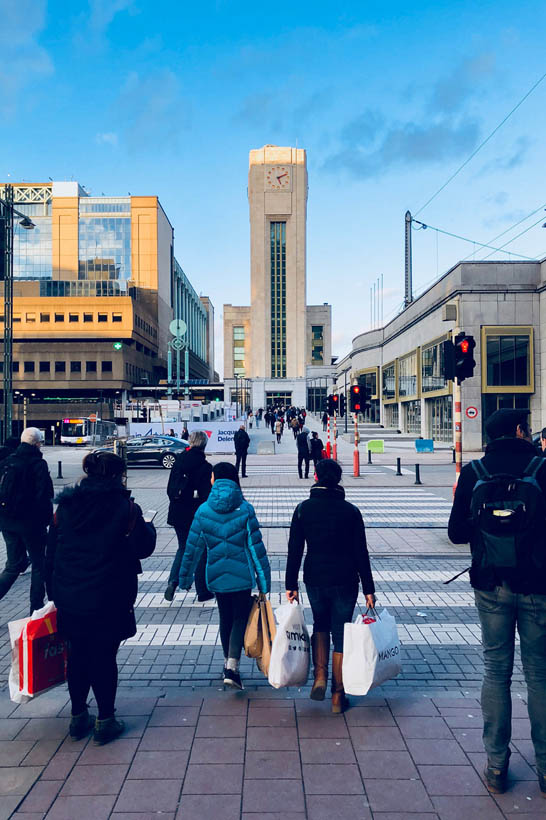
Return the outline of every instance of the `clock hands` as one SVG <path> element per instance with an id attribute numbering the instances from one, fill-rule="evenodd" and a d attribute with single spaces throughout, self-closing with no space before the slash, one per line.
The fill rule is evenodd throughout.
<path id="1" fill-rule="evenodd" d="M 285 173 L 279 176 L 277 176 L 277 179 L 280 183 L 280 181 L 283 177 L 287 177 L 288 175 L 288 173 L 286 171 Z"/>

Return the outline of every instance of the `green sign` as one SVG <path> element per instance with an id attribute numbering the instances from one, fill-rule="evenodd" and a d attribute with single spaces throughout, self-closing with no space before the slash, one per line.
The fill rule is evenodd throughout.
<path id="1" fill-rule="evenodd" d="M 117 341 L 113 343 L 113 348 L 116 350 L 120 350 L 123 348 L 123 344 L 121 341 Z"/>

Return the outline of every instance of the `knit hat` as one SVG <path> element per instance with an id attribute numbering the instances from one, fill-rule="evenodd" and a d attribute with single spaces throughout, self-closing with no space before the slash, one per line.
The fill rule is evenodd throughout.
<path id="1" fill-rule="evenodd" d="M 228 462 L 219 462 L 213 466 L 213 472 L 215 480 L 226 479 L 233 481 L 240 486 L 238 473 L 234 465 Z"/>

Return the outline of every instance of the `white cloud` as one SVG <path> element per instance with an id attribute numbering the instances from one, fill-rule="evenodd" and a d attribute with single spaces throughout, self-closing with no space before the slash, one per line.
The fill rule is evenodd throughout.
<path id="1" fill-rule="evenodd" d="M 46 0 L 0 0 L 0 52 L 2 56 L 0 63 L 0 112 L 7 117 L 13 116 L 17 105 L 27 87 L 52 74 L 54 70 L 52 61 L 47 51 L 39 43 L 39 36 L 45 25 L 46 17 Z"/>
<path id="2" fill-rule="evenodd" d="M 96 142 L 100 145 L 109 145 L 115 148 L 118 144 L 118 134 L 114 132 L 106 132 L 102 133 L 97 133 L 95 139 Z"/>

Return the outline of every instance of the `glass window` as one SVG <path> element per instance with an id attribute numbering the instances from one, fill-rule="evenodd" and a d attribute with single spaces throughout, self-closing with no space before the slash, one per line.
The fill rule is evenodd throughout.
<path id="1" fill-rule="evenodd" d="M 13 322 L 16 323 L 21 322 L 21 314 L 19 313 L 14 313 L 12 317 Z"/>
<path id="2" fill-rule="evenodd" d="M 78 276 L 79 280 L 102 282 L 116 281 L 120 286 L 122 290 L 126 290 L 128 281 L 131 277 L 131 218 L 112 216 L 99 217 L 86 216 L 79 219 L 79 269 Z M 97 203 L 98 207 L 103 203 Z"/>
<path id="3" fill-rule="evenodd" d="M 49 373 L 50 371 L 50 362 L 48 361 L 40 361 L 39 366 L 39 371 L 43 373 Z"/>
<path id="4" fill-rule="evenodd" d="M 108 314 L 104 313 L 98 313 L 98 322 L 107 322 L 108 320 Z"/>
<path id="5" fill-rule="evenodd" d="M 448 386 L 448 382 L 444 378 L 444 341 L 423 349 L 421 355 L 421 378 L 422 392 L 427 393 L 438 390 L 444 389 Z"/>
<path id="6" fill-rule="evenodd" d="M 71 373 L 80 373 L 81 371 L 81 361 L 71 361 L 70 365 L 70 369 Z"/>
<path id="7" fill-rule="evenodd" d="M 19 362 L 17 361 L 12 361 L 12 372 L 14 373 L 18 373 L 19 371 Z"/>
<path id="8" fill-rule="evenodd" d="M 417 395 L 417 353 L 414 352 L 409 355 L 399 360 L 398 383 L 399 381 L 399 396 L 401 397 Z"/>
<path id="9" fill-rule="evenodd" d="M 405 425 L 405 433 L 420 435 L 421 431 L 421 404 L 420 400 L 417 400 L 404 403 Z"/>
<path id="10" fill-rule="evenodd" d="M 50 322 L 50 313 L 42 312 L 44 313 L 40 313 L 40 322 Z"/>
<path id="11" fill-rule="evenodd" d="M 323 325 L 319 326 L 312 326 L 311 331 L 312 338 L 311 341 L 311 358 L 312 364 L 323 364 L 324 360 L 323 353 Z"/>
<path id="12" fill-rule="evenodd" d="M 526 386 L 530 384 L 530 342 L 529 335 L 488 335 L 486 343 L 487 359 L 487 386 Z"/>
<path id="13" fill-rule="evenodd" d="M 13 259 L 13 269 L 14 279 L 23 280 L 52 279 L 52 223 L 51 216 L 40 216 L 31 214 L 35 227 L 30 230 L 26 230 L 15 223 L 14 232 Z M 17 204 L 18 210 L 23 210 L 25 206 Z M 39 203 L 39 208 L 43 209 L 44 205 Z"/>
<path id="14" fill-rule="evenodd" d="M 69 322 L 78 322 L 79 320 L 79 314 L 75 313 L 69 313 Z"/>
<path id="15" fill-rule="evenodd" d="M 453 416 L 452 412 L 453 404 L 451 396 L 444 396 L 427 400 L 426 404 L 429 409 L 430 429 L 430 435 L 436 441 L 440 441 L 449 443 L 453 441 Z"/>
<path id="16" fill-rule="evenodd" d="M 65 317 L 63 313 L 55 313 L 54 316 L 54 321 L 57 323 L 64 322 Z"/>
<path id="17" fill-rule="evenodd" d="M 112 372 L 112 363 L 111 359 L 110 361 L 106 360 L 108 361 L 102 361 L 102 372 Z"/>
<path id="18" fill-rule="evenodd" d="M 382 394 L 384 400 L 393 399 L 396 397 L 395 368 L 395 364 L 394 363 L 382 368 Z"/>
<path id="19" fill-rule="evenodd" d="M 55 372 L 59 373 L 63 373 L 66 372 L 66 362 L 64 361 L 55 361 Z"/>
<path id="20" fill-rule="evenodd" d="M 86 372 L 97 372 L 97 362 L 95 361 L 87 361 L 86 364 Z"/>
<path id="21" fill-rule="evenodd" d="M 35 323 L 36 321 L 36 313 L 28 313 L 27 311 L 25 318 L 27 323 Z"/>
<path id="22" fill-rule="evenodd" d="M 93 320 L 93 314 L 91 313 L 84 313 L 83 316 L 83 321 L 86 322 L 92 322 Z"/>
<path id="23" fill-rule="evenodd" d="M 24 372 L 27 373 L 34 373 L 35 371 L 35 365 L 34 361 L 25 361 L 24 364 Z"/>
<path id="24" fill-rule="evenodd" d="M 112 316 L 112 321 L 115 322 L 122 322 L 122 313 L 113 313 Z"/>
<path id="25" fill-rule="evenodd" d="M 271 323 L 271 378 L 286 378 L 286 222 L 270 222 L 270 301 Z"/>
<path id="26" fill-rule="evenodd" d="M 233 339 L 236 340 L 244 340 L 245 338 L 245 331 L 244 327 L 238 326 L 234 326 L 233 329 Z"/>

